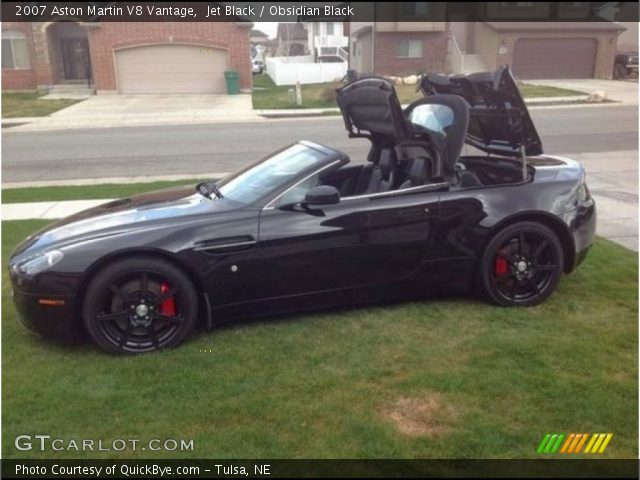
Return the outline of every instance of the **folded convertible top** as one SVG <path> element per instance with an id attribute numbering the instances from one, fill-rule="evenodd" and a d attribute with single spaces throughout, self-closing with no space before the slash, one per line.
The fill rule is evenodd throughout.
<path id="1" fill-rule="evenodd" d="M 427 74 L 422 77 L 420 87 L 424 95 L 443 94 L 454 94 L 463 97 L 470 105 L 470 120 L 466 138 L 467 143 L 489 153 L 518 157 L 524 152 L 528 157 L 543 154 L 542 143 L 512 74 L 506 65 L 494 72 L 478 73 L 467 75 L 445 76 L 434 74 Z"/>

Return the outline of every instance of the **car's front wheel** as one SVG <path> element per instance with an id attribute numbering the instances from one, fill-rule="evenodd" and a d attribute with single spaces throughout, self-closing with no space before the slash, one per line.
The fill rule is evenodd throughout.
<path id="1" fill-rule="evenodd" d="M 619 64 L 616 64 L 614 68 L 614 78 L 617 79 L 625 79 L 628 75 L 627 69 L 623 65 Z"/>
<path id="2" fill-rule="evenodd" d="M 137 354 L 172 347 L 182 342 L 192 329 L 196 321 L 198 313 L 198 301 L 197 294 L 189 278 L 179 269 L 172 264 L 162 259 L 141 257 L 121 260 L 106 267 L 97 273 L 88 286 L 83 304 L 83 317 L 86 328 L 92 339 L 103 349 L 112 353 Z"/>
<path id="3" fill-rule="evenodd" d="M 480 278 L 483 288 L 490 300 L 499 305 L 508 306 L 528 306 L 541 303 L 553 293 L 562 275 L 564 262 L 562 246 L 556 234 L 546 226 L 535 222 L 520 222 L 509 226 L 500 231 L 491 239 L 484 252 L 480 267 Z"/>

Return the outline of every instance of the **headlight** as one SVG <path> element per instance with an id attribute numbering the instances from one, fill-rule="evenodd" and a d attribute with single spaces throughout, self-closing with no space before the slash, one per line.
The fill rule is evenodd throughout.
<path id="1" fill-rule="evenodd" d="M 64 256 L 63 252 L 56 250 L 53 250 L 41 253 L 36 256 L 29 258 L 14 266 L 16 272 L 23 275 L 32 276 L 48 269 L 60 261 Z"/>

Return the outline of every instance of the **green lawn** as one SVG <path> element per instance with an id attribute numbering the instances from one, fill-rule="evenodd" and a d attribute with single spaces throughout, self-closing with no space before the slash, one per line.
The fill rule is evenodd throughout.
<path id="1" fill-rule="evenodd" d="M 518 86 L 521 93 L 524 98 L 556 97 L 584 95 L 588 94 L 585 92 L 575 90 L 556 87 L 540 85 L 536 85 L 521 83 Z"/>
<path id="2" fill-rule="evenodd" d="M 2 118 L 34 117 L 45 116 L 77 103 L 82 100 L 66 99 L 41 99 L 39 94 L 35 92 L 25 92 L 23 93 L 2 93 Z"/>
<path id="3" fill-rule="evenodd" d="M 337 82 L 302 85 L 303 106 L 299 106 L 289 101 L 289 89 L 295 88 L 292 86 L 276 86 L 267 74 L 253 75 L 253 92 L 252 96 L 254 109 L 276 109 L 299 108 L 333 108 L 337 107 L 335 100 L 335 90 L 343 84 Z M 420 94 L 415 91 L 416 89 L 415 85 L 398 85 L 396 89 L 400 102 L 404 104 L 420 98 Z"/>
<path id="4" fill-rule="evenodd" d="M 289 91 L 293 86 L 276 86 L 267 74 L 253 75 L 253 91 L 252 96 L 254 109 L 277 109 L 300 108 L 333 108 L 337 107 L 335 100 L 335 90 L 343 84 L 337 82 L 302 85 L 302 92 L 303 104 L 299 107 L 289 100 Z M 583 95 L 584 92 L 554 87 L 525 84 L 519 84 L 520 89 L 524 98 L 569 96 L 574 95 Z M 395 88 L 401 104 L 407 104 L 422 97 L 416 90 L 416 85 L 396 85 Z"/>
<path id="5" fill-rule="evenodd" d="M 178 186 L 194 186 L 203 179 L 184 179 L 173 181 L 161 181 L 142 183 L 120 184 L 103 184 L 84 186 L 61 186 L 2 189 L 2 204 L 41 201 L 54 201 L 87 199 L 120 198 L 151 191 Z"/>
<path id="6" fill-rule="evenodd" d="M 27 333 L 16 322 L 6 271 L 7 256 L 16 243 L 44 223 L 42 221 L 3 222 L 2 408 L 4 458 L 79 458 L 78 452 L 19 452 L 13 447 L 16 434 L 47 433 L 62 439 L 167 438 L 194 440 L 194 452 L 97 452 L 85 454 L 89 457 L 186 458 L 451 458 L 533 458 L 542 437 L 549 432 L 614 432 L 614 436 L 602 458 L 636 458 L 638 446 L 638 288 L 637 255 L 607 241 L 599 240 L 584 265 L 561 282 L 558 292 L 544 305 L 526 309 L 500 309 L 474 299 L 453 299 L 303 315 L 262 322 L 240 324 L 197 335 L 176 350 L 131 358 L 106 356 L 92 346 L 60 347 Z"/>

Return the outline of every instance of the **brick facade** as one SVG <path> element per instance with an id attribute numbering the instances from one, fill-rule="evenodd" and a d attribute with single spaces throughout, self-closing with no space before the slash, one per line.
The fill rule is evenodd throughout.
<path id="1" fill-rule="evenodd" d="M 2 90 L 31 90 L 35 89 L 37 84 L 36 79 L 36 65 L 33 39 L 31 29 L 31 24 L 23 22 L 2 22 L 2 30 L 20 31 L 25 35 L 28 45 L 31 60 L 29 69 L 2 69 Z"/>
<path id="2" fill-rule="evenodd" d="M 103 22 L 100 26 L 88 28 L 93 75 L 97 92 L 112 92 L 117 90 L 114 62 L 115 61 L 114 50 L 140 45 L 170 43 L 184 43 L 226 49 L 229 53 L 229 67 L 240 72 L 240 86 L 244 89 L 251 88 L 250 49 L 250 26 L 237 24 L 233 22 L 174 22 Z"/>
<path id="3" fill-rule="evenodd" d="M 82 24 L 86 28 L 89 44 L 94 85 L 98 93 L 117 92 L 115 68 L 115 53 L 117 49 L 141 45 L 175 43 L 191 44 L 227 50 L 229 57 L 229 68 L 240 73 L 240 88 L 245 89 L 251 88 L 252 80 L 250 60 L 250 24 L 244 23 L 226 22 L 103 22 L 93 25 Z M 24 33 L 28 41 L 31 64 L 29 69 L 2 69 L 2 90 L 32 90 L 36 88 L 44 88 L 57 82 L 59 76 L 54 65 L 56 59 L 50 57 L 56 52 L 49 44 L 48 27 L 54 22 L 4 22 L 1 29 L 19 30 Z"/>
<path id="4" fill-rule="evenodd" d="M 447 45 L 447 35 L 443 32 L 376 32 L 374 38 L 375 43 L 374 50 L 374 73 L 380 75 L 403 76 L 424 73 L 428 71 L 443 71 Z M 397 45 L 400 40 L 423 40 L 422 56 L 415 58 L 399 58 L 397 54 Z"/>

